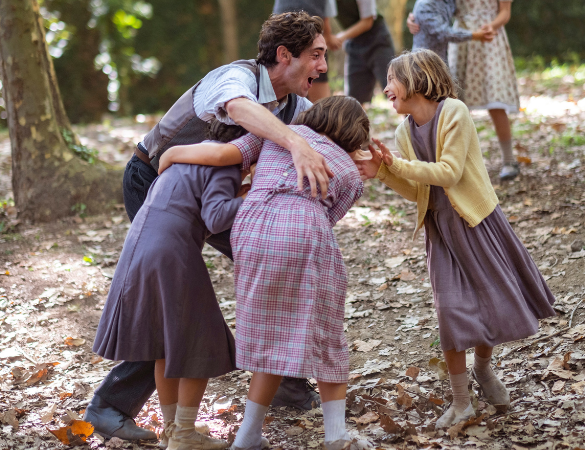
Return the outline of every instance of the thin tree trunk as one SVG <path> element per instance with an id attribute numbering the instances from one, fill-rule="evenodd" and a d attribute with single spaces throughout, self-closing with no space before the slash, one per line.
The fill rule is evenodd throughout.
<path id="1" fill-rule="evenodd" d="M 238 44 L 238 34 L 236 12 L 236 0 L 219 0 L 222 22 L 224 57 L 224 63 L 229 63 L 239 59 Z"/>
<path id="2" fill-rule="evenodd" d="M 404 46 L 403 39 L 403 32 L 406 20 L 406 8 L 407 0 L 388 0 L 387 6 L 385 9 L 385 17 L 389 25 L 393 40 L 396 52 L 401 52 Z"/>
<path id="3" fill-rule="evenodd" d="M 63 133 L 73 137 L 73 144 L 78 144 L 77 139 L 72 131 L 62 103 L 52 62 L 48 52 L 37 0 L 1 0 L 0 5 L 0 58 L 3 93 L 5 99 L 12 150 L 12 179 L 14 198 L 21 219 L 36 221 L 48 221 L 71 214 L 73 205 L 84 203 L 90 212 L 97 212 L 109 202 L 119 203 L 121 199 L 121 171 L 113 169 L 101 162 L 90 164 L 80 159 L 64 141 Z"/>

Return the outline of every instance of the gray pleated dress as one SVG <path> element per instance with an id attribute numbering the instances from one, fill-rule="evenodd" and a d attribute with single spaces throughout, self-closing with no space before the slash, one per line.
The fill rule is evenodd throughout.
<path id="1" fill-rule="evenodd" d="M 424 219 L 427 261 L 439 324 L 441 349 L 461 351 L 479 345 L 491 346 L 528 337 L 538 331 L 538 320 L 555 315 L 552 305 L 555 299 L 528 252 L 514 232 L 499 206 L 476 227 L 470 227 L 452 207 L 444 189 L 438 186 L 431 186 L 428 210 Z M 428 162 L 436 162 L 436 141 L 438 120 L 443 106 L 441 102 L 433 119 L 420 127 L 409 117 L 411 139 L 417 159 Z"/>
<path id="2" fill-rule="evenodd" d="M 166 358 L 165 376 L 169 378 L 208 378 L 218 376 L 235 369 L 235 344 L 233 336 L 222 316 L 201 251 L 206 237 L 230 229 L 242 199 L 235 197 L 241 184 L 240 170 L 236 166 L 220 167 L 174 164 L 155 180 L 128 233 L 97 331 L 92 351 L 109 360 L 148 361 Z"/>

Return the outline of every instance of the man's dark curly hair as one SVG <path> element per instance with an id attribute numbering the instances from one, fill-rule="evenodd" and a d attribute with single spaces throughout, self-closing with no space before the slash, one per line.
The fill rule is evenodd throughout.
<path id="1" fill-rule="evenodd" d="M 258 51 L 257 62 L 269 68 L 275 66 L 277 62 L 276 58 L 277 48 L 282 45 L 291 53 L 293 57 L 298 58 L 303 51 L 310 47 L 318 34 L 323 34 L 323 20 L 317 16 L 311 16 L 304 11 L 300 11 L 272 15 L 263 23 L 258 43 Z"/>

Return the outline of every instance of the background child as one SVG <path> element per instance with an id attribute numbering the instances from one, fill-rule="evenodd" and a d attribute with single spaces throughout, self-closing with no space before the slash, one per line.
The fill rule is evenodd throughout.
<path id="1" fill-rule="evenodd" d="M 417 0 L 414 6 L 413 11 L 416 21 L 420 27 L 420 31 L 413 36 L 413 51 L 419 49 L 424 48 L 432 50 L 436 53 L 445 61 L 447 61 L 447 51 L 449 42 L 463 42 L 471 40 L 476 40 L 484 42 L 488 42 L 492 40 L 494 35 L 493 30 L 489 26 L 485 26 L 473 32 L 466 29 L 456 28 L 451 26 L 451 21 L 456 9 L 455 0 Z"/>
<path id="2" fill-rule="evenodd" d="M 488 401 L 494 404 L 510 405 L 509 395 L 503 383 L 497 379 L 489 364 L 493 347 L 498 344 L 524 338 L 537 332 L 539 319 L 555 315 L 553 308 L 554 298 L 529 254 L 511 228 L 500 208 L 484 164 L 475 127 L 466 106 L 456 98 L 456 89 L 444 61 L 432 51 L 420 50 L 402 55 L 391 62 L 388 72 L 388 83 L 385 93 L 398 113 L 410 115 L 396 130 L 396 143 L 403 159 L 394 158 L 385 146 L 375 140 L 381 151 L 380 155 L 371 146 L 372 160 L 357 162 L 361 175 L 368 178 L 376 177 L 407 199 L 417 202 L 418 216 L 415 234 L 424 224 L 428 266 L 439 323 L 440 340 L 449 371 L 453 397 L 452 405 L 436 423 L 436 427 L 445 427 L 474 415 L 467 388 L 468 384 L 465 361 L 465 349 L 475 347 L 474 375 Z"/>
<path id="3" fill-rule="evenodd" d="M 210 164 L 231 164 L 243 161 L 243 167 L 247 168 L 259 156 L 253 186 L 234 223 L 231 240 L 234 255 L 237 307 L 236 314 L 236 358 L 238 367 L 253 372 L 244 419 L 231 449 L 257 449 L 268 443 L 262 441 L 261 433 L 264 416 L 280 382 L 282 376 L 313 377 L 318 381 L 325 423 L 325 448 L 342 448 L 350 440 L 345 428 L 345 397 L 349 368 L 348 350 L 343 331 L 344 308 L 347 279 L 345 268 L 332 228 L 362 194 L 363 187 L 357 168 L 349 155 L 368 139 L 369 121 L 359 102 L 350 97 L 336 96 L 320 100 L 310 109 L 300 115 L 294 130 L 308 141 L 316 151 L 323 155 L 334 174 L 325 197 L 312 198 L 306 178 L 303 192 L 297 189 L 297 176 L 290 153 L 280 146 L 249 134 L 226 145 L 201 144 L 176 149 L 175 155 L 179 160 Z M 167 165 L 173 156 L 172 148 L 160 160 Z"/>
<path id="4" fill-rule="evenodd" d="M 331 38 L 331 46 L 334 51 L 343 44 L 346 52 L 345 69 L 345 92 L 362 103 L 371 102 L 376 82 L 380 83 L 382 89 L 385 85 L 385 80 L 387 64 L 395 54 L 391 36 L 383 17 L 378 13 L 375 0 L 336 0 L 337 8 L 337 21 L 345 29 Z"/>
<path id="5" fill-rule="evenodd" d="M 456 7 L 454 27 L 463 30 L 470 30 L 487 27 L 494 31 L 495 37 L 489 44 L 483 45 L 477 42 L 452 42 L 449 46 L 449 67 L 461 86 L 461 98 L 470 109 L 487 109 L 491 117 L 499 142 L 503 161 L 503 165 L 499 176 L 501 180 L 512 180 L 519 174 L 519 167 L 513 154 L 512 133 L 508 113 L 519 111 L 520 105 L 514 63 L 505 27 L 510 19 L 512 0 L 456 0 Z M 406 23 L 411 33 L 416 34 L 420 27 L 415 23 L 418 19 L 412 13 Z M 454 0 L 443 0 L 449 2 Z"/>
<path id="6" fill-rule="evenodd" d="M 209 437 L 196 431 L 194 423 L 209 378 L 235 370 L 235 350 L 233 336 L 222 316 L 201 251 L 206 238 L 212 233 L 218 233 L 230 228 L 243 198 L 237 196 L 240 189 L 242 174 L 236 166 L 220 168 L 178 164 L 155 180 L 128 233 L 98 328 L 93 348 L 95 353 L 112 360 L 139 361 L 155 361 L 155 380 L 165 424 L 162 446 L 168 445 L 169 449 L 218 449 L 227 447 L 227 442 Z M 211 125 L 211 133 L 216 138 L 228 140 L 246 133 L 241 127 L 227 126 L 217 121 Z"/>

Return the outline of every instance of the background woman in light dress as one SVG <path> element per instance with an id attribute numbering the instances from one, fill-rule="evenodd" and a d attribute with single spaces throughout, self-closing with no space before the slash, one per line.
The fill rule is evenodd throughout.
<path id="1" fill-rule="evenodd" d="M 513 180 L 519 173 L 518 165 L 514 157 L 512 147 L 512 136 L 508 113 L 519 111 L 519 98 L 514 63 L 507 35 L 504 26 L 510 21 L 512 0 L 456 0 L 455 26 L 472 31 L 480 28 L 484 25 L 490 25 L 496 34 L 492 42 L 471 41 L 449 44 L 449 67 L 462 89 L 460 97 L 470 109 L 487 109 L 493 122 L 502 152 L 503 164 L 500 174 L 500 180 Z M 418 26 L 415 22 L 416 18 L 411 15 L 407 23 L 411 32 L 418 32 Z"/>

